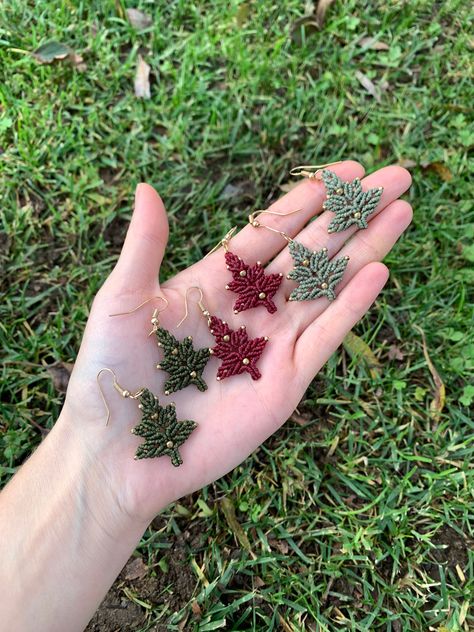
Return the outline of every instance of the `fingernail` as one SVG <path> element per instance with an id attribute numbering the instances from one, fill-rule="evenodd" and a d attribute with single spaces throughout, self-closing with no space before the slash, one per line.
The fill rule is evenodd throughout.
<path id="1" fill-rule="evenodd" d="M 138 183 L 136 187 L 135 194 L 135 205 L 137 205 L 139 203 L 140 197 L 142 194 L 144 189 L 143 184 L 144 183 Z"/>

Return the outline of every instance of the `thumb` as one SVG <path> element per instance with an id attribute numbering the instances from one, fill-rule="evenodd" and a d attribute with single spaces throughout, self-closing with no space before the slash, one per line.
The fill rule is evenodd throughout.
<path id="1" fill-rule="evenodd" d="M 139 183 L 136 189 L 134 210 L 121 253 L 118 261 L 112 273 L 110 280 L 124 286 L 133 285 L 134 288 L 148 288 L 157 282 L 160 267 L 164 254 L 168 238 L 169 231 L 166 213 L 162 200 L 154 188 L 145 183 Z"/>

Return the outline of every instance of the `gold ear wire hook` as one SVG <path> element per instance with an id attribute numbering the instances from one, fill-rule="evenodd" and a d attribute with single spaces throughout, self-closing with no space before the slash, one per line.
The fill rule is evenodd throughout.
<path id="1" fill-rule="evenodd" d="M 335 162 L 328 163 L 321 165 L 303 165 L 292 168 L 289 173 L 293 176 L 302 176 L 307 177 L 311 179 L 319 179 L 320 170 L 333 165 L 339 164 L 343 161 L 337 161 Z M 308 169 L 317 170 L 315 171 L 308 171 Z"/>
<path id="2" fill-rule="evenodd" d="M 265 214 L 281 216 L 288 216 L 301 211 L 303 209 L 298 209 L 284 213 L 274 211 L 264 210 L 259 210 L 253 213 L 248 216 L 248 220 L 251 225 L 256 228 L 261 227 L 265 228 L 270 231 L 276 233 L 280 235 L 289 243 L 294 240 L 290 237 L 285 232 L 260 223 L 258 220 L 258 216 Z"/>
<path id="3" fill-rule="evenodd" d="M 143 301 L 141 304 L 129 311 L 118 313 L 110 314 L 109 317 L 113 317 L 118 316 L 131 314 L 137 311 L 146 304 L 156 299 L 160 299 L 166 303 L 165 307 L 158 311 L 155 308 L 156 315 L 160 313 L 169 306 L 169 302 L 164 296 L 157 295 Z"/>
<path id="4" fill-rule="evenodd" d="M 204 260 L 206 258 L 216 251 L 222 246 L 227 253 L 228 248 L 228 245 L 230 240 L 237 229 L 236 225 L 227 232 L 223 239 L 222 239 L 204 256 Z"/>
<path id="5" fill-rule="evenodd" d="M 208 326 L 210 323 L 210 314 L 209 312 L 203 303 L 203 293 L 201 288 L 197 286 L 191 286 L 186 290 L 185 297 L 185 314 L 183 318 L 179 322 L 176 327 L 180 327 L 180 326 L 188 316 L 188 295 L 190 291 L 194 289 L 199 291 L 200 295 L 200 299 L 197 302 L 197 304 L 202 313 L 208 320 Z"/>
<path id="6" fill-rule="evenodd" d="M 107 415 L 106 426 L 108 425 L 110 418 L 110 410 L 106 401 L 100 382 L 99 378 L 102 373 L 106 371 L 113 375 L 113 386 L 118 393 L 124 398 L 137 399 L 143 392 L 143 388 L 133 394 L 129 390 L 125 389 L 118 383 L 117 378 L 115 373 L 112 369 L 108 368 L 102 368 L 98 373 L 96 377 L 97 382 L 102 399 L 105 407 L 107 411 Z"/>

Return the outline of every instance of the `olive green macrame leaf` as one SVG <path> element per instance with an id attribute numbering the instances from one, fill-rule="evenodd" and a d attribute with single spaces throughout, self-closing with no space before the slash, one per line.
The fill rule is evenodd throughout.
<path id="1" fill-rule="evenodd" d="M 197 426 L 196 422 L 190 420 L 178 421 L 176 417 L 176 410 L 174 404 L 163 407 L 149 390 L 145 389 L 139 399 L 142 413 L 142 420 L 130 431 L 135 435 L 145 438 L 145 442 L 136 449 L 135 459 L 160 457 L 166 455 L 170 457 L 173 465 L 178 467 L 183 462 L 178 449 L 187 439 Z"/>
<path id="2" fill-rule="evenodd" d="M 194 349 L 191 336 L 186 337 L 183 341 L 179 341 L 167 330 L 160 327 L 156 330 L 158 345 L 163 349 L 164 357 L 157 367 L 169 373 L 169 377 L 165 383 L 164 388 L 166 395 L 170 394 L 193 384 L 201 391 L 206 391 L 207 385 L 201 376 L 210 356 L 209 348 Z"/>
<path id="3" fill-rule="evenodd" d="M 312 300 L 325 296 L 331 301 L 336 299 L 335 288 L 341 279 L 347 266 L 348 256 L 329 261 L 326 248 L 318 251 L 312 251 L 297 241 L 292 241 L 289 245 L 289 251 L 295 263 L 293 270 L 288 274 L 287 278 L 299 282 L 298 287 L 293 290 L 289 298 L 290 301 Z"/>
<path id="4" fill-rule="evenodd" d="M 327 198 L 323 205 L 323 209 L 333 212 L 336 214 L 328 227 L 328 233 L 340 232 L 355 224 L 358 228 L 363 229 L 368 227 L 367 219 L 375 210 L 383 191 L 382 187 L 370 189 L 364 192 L 362 189 L 360 178 L 356 178 L 351 182 L 346 182 L 342 180 L 334 173 L 325 169 L 322 173 L 323 180 L 326 188 Z"/>

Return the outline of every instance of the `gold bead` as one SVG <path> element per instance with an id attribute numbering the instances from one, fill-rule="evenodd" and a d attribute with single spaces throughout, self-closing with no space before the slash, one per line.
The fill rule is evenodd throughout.
<path id="1" fill-rule="evenodd" d="M 233 310 L 234 315 L 235 314 L 238 314 L 239 313 L 238 310 Z"/>
<path id="2" fill-rule="evenodd" d="M 265 341 L 268 341 L 269 339 L 268 335 L 267 337 L 266 335 L 264 338 Z"/>
<path id="3" fill-rule="evenodd" d="M 321 284 L 321 288 L 324 290 L 326 290 L 328 288 L 328 284 L 324 282 Z"/>
<path id="4" fill-rule="evenodd" d="M 165 390 L 164 393 L 167 397 L 170 393 L 168 390 Z"/>
<path id="5" fill-rule="evenodd" d="M 223 337 L 223 341 L 225 342 L 229 342 L 230 340 L 230 336 L 228 335 L 224 335 Z"/>
<path id="6" fill-rule="evenodd" d="M 244 358 L 242 361 L 242 362 L 244 365 L 248 365 L 250 362 L 251 361 L 247 358 Z"/>
<path id="7" fill-rule="evenodd" d="M 132 434 L 135 434 L 135 432 L 133 428 L 130 430 L 131 435 Z"/>
<path id="8" fill-rule="evenodd" d="M 229 290 L 229 285 L 225 285 L 225 289 L 228 290 Z"/>
<path id="9" fill-rule="evenodd" d="M 209 348 L 209 354 L 212 355 L 214 354 L 214 350 L 211 348 Z"/>
<path id="10" fill-rule="evenodd" d="M 162 347 L 163 346 L 162 343 L 158 342 L 157 345 L 158 347 Z"/>
<path id="11" fill-rule="evenodd" d="M 158 419 L 158 413 L 153 413 L 151 417 L 153 418 L 151 419 L 156 419 L 154 420 Z"/>
<path id="12" fill-rule="evenodd" d="M 169 441 L 166 443 L 166 447 L 170 449 L 174 447 L 174 445 L 173 441 Z"/>
<path id="13" fill-rule="evenodd" d="M 178 349 L 176 348 L 174 348 L 171 353 L 173 354 L 171 355 L 177 355 L 178 353 Z"/>
<path id="14" fill-rule="evenodd" d="M 191 341 L 193 340 L 192 336 L 188 336 L 187 339 Z"/>
<path id="15" fill-rule="evenodd" d="M 266 298 L 266 294 L 264 292 L 260 292 L 258 296 L 259 296 L 259 299 L 264 299 Z"/>
<path id="16" fill-rule="evenodd" d="M 247 326 L 243 325 L 239 327 L 241 328 L 240 329 L 244 330 L 247 328 L 245 327 Z"/>
<path id="17" fill-rule="evenodd" d="M 309 265 L 309 260 L 305 259 L 304 261 L 303 259 L 302 265 L 306 267 L 310 266 Z"/>
<path id="18" fill-rule="evenodd" d="M 142 404 L 138 404 L 138 407 L 141 411 L 143 409 L 143 405 Z"/>
<path id="19" fill-rule="evenodd" d="M 216 380 L 219 381 L 222 379 L 220 377 L 216 377 Z"/>
<path id="20" fill-rule="evenodd" d="M 205 310 L 204 309 L 203 315 L 207 317 L 211 315 L 210 314 L 209 311 Z"/>
<path id="21" fill-rule="evenodd" d="M 336 188 L 336 194 L 338 195 L 342 195 L 343 191 L 343 189 L 342 188 L 338 188 L 337 190 Z"/>
<path id="22" fill-rule="evenodd" d="M 246 277 L 247 273 L 245 270 L 241 270 L 239 274 L 242 277 Z"/>
<path id="23" fill-rule="evenodd" d="M 253 220 L 252 225 L 254 227 L 259 227 L 260 225 L 260 224 L 257 220 Z"/>
<path id="24" fill-rule="evenodd" d="M 190 374 L 190 375 L 192 378 L 196 378 L 197 374 L 196 371 L 192 371 Z"/>
<path id="25" fill-rule="evenodd" d="M 157 364 L 156 367 L 157 369 L 161 369 L 161 364 Z"/>
<path id="26" fill-rule="evenodd" d="M 154 324 L 158 323 L 158 319 L 155 317 L 154 317 L 151 319 L 151 323 Z"/>
<path id="27" fill-rule="evenodd" d="M 359 219 L 361 217 L 361 213 L 360 212 L 356 212 L 355 214 L 354 212 L 354 218 Z"/>
<path id="28" fill-rule="evenodd" d="M 326 210 L 327 206 L 326 207 L 326 203 L 323 203 L 322 205 L 322 209 L 325 210 Z"/>
<path id="29" fill-rule="evenodd" d="M 124 390 L 122 393 L 122 395 L 124 398 L 128 398 L 130 396 L 130 392 L 128 390 Z"/>
<path id="30" fill-rule="evenodd" d="M 259 266 L 261 266 L 261 261 L 257 261 L 256 264 Z"/>

